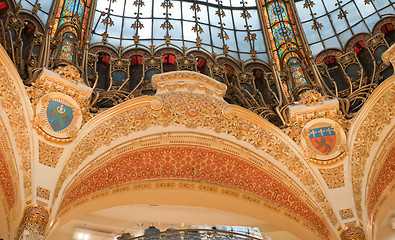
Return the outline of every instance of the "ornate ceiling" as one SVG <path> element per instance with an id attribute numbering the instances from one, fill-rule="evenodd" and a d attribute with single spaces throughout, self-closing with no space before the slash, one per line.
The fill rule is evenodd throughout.
<path id="1" fill-rule="evenodd" d="M 375 9 L 365 16 L 358 1 L 339 2 L 330 8 L 327 2 L 262 1 L 259 5 L 244 1 L 204 2 L 191 1 L 135 2 L 130 12 L 122 10 L 132 2 L 118 0 L 101 3 L 95 9 L 90 1 L 58 1 L 50 12 L 48 4 L 24 1 L 15 5 L 0 1 L 0 153 L 0 222 L 0 238 L 56 239 L 58 229 L 70 222 L 97 211 L 124 205 L 155 204 L 215 209 L 240 215 L 274 226 L 302 239 L 376 239 L 380 224 L 394 206 L 395 194 L 394 152 L 395 142 L 395 77 L 393 73 L 395 55 L 394 36 L 394 16 L 385 16 L 387 9 L 393 9 L 393 2 L 368 1 L 362 4 Z M 332 38 L 324 34 L 326 24 L 317 24 L 335 18 L 348 22 L 347 28 L 334 32 Z M 295 10 L 301 12 L 301 3 L 317 13 L 312 21 L 296 17 Z M 314 45 L 338 47 L 327 49 L 313 57 L 309 49 L 318 53 Z M 356 9 L 362 17 L 354 23 L 349 8 Z M 40 13 L 53 21 L 46 25 L 46 21 L 36 21 Z M 318 28 L 307 34 L 306 26 L 312 24 Z M 370 17 L 378 15 L 381 19 L 370 25 Z M 239 14 L 245 22 L 244 28 L 236 19 Z M 370 33 L 357 34 L 363 25 Z M 355 35 L 346 40 L 341 37 L 347 32 Z M 91 45 L 90 36 L 101 43 Z M 207 15 L 198 15 L 198 8 Z M 311 40 L 318 34 L 320 39 Z"/>
<path id="2" fill-rule="evenodd" d="M 48 216 L 42 215 L 53 226 L 45 229 L 50 232 L 69 220 L 86 212 L 133 201 L 129 198 L 137 193 L 158 194 L 157 189 L 167 190 L 175 196 L 179 194 L 210 194 L 214 200 L 207 202 L 203 200 L 197 205 L 209 207 L 221 198 L 225 203 L 219 208 L 259 218 L 288 230 L 297 236 L 308 236 L 326 239 L 337 239 L 350 222 L 358 222 L 347 231 L 362 230 L 366 235 L 375 233 L 370 224 L 382 213 L 379 206 L 392 205 L 389 201 L 394 184 L 392 170 L 394 116 L 394 93 L 393 76 L 380 85 L 349 126 L 341 126 L 347 133 L 347 148 L 333 160 L 309 159 L 307 150 L 298 142 L 267 121 L 238 106 L 228 105 L 222 98 L 225 89 L 223 85 L 205 76 L 190 72 L 177 72 L 154 76 L 157 94 L 128 101 L 98 115 L 86 122 L 77 135 L 71 136 L 72 142 L 59 141 L 48 132 L 33 131 L 32 124 L 37 124 L 37 130 L 42 123 L 40 119 L 33 121 L 29 98 L 6 54 L 3 51 L 2 84 L 9 87 L 1 89 L 2 102 L 3 136 L 9 140 L 3 141 L 2 167 L 3 171 L 2 191 L 7 193 L 5 203 L 10 232 L 18 226 L 18 219 L 26 202 L 35 202 L 50 210 Z M 238 199 L 246 202 L 246 207 L 237 208 L 225 202 L 230 199 Z M 164 197 L 163 202 L 191 204 L 190 200 L 168 198 Z M 339 203 L 335 199 L 352 194 L 353 198 Z M 26 214 L 21 226 L 32 220 Z M 297 231 L 287 228 L 288 224 L 299 227 Z M 260 217 L 250 211 L 255 208 L 260 212 Z M 314 114 L 315 122 L 321 119 L 319 115 Z M 51 176 L 52 180 L 39 177 L 44 175 Z M 111 204 L 101 205 L 111 199 Z M 343 235 L 352 234 L 346 231 Z"/>

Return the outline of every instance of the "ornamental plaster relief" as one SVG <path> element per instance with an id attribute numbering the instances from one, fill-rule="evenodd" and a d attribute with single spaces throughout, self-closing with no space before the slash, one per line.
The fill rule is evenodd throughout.
<path id="1" fill-rule="evenodd" d="M 277 205 L 280 212 L 291 214 L 295 218 L 308 224 L 309 228 L 316 229 L 323 236 L 329 237 L 327 228 L 325 231 L 326 220 L 323 214 L 315 215 L 321 212 L 317 209 L 310 210 L 313 203 L 309 201 L 306 193 L 302 191 L 295 191 L 297 185 L 275 178 L 276 169 L 272 169 L 270 173 L 265 171 L 261 168 L 252 164 L 247 161 L 211 148 L 176 144 L 172 146 L 153 146 L 125 153 L 103 161 L 101 165 L 89 168 L 83 172 L 79 173 L 80 178 L 69 185 L 66 191 L 59 209 L 61 215 L 76 202 L 83 203 L 85 199 L 98 192 L 105 195 L 108 190 L 118 187 L 127 189 L 130 183 L 141 182 L 148 180 L 173 179 L 185 180 L 203 183 L 197 190 L 218 192 L 218 186 L 227 186 L 237 192 L 236 197 L 243 196 L 244 200 L 253 201 L 257 204 L 264 203 Z M 167 188 L 175 188 L 175 182 L 160 186 Z M 251 193 L 252 197 L 244 197 L 245 193 L 239 195 L 239 191 Z M 215 187 L 202 187 L 207 183 L 216 183 Z"/>
<path id="2" fill-rule="evenodd" d="M 379 140 L 380 136 L 385 128 L 394 124 L 393 119 L 395 115 L 395 75 L 389 78 L 378 87 L 359 112 L 350 129 L 349 140 L 348 144 L 350 147 L 350 160 L 349 167 L 351 171 L 351 177 L 354 200 L 358 218 L 362 220 L 363 218 L 363 191 L 364 181 L 367 181 L 367 176 L 371 162 L 368 162 L 372 149 L 373 144 Z"/>
<path id="3" fill-rule="evenodd" d="M 61 155 L 62 155 L 64 148 L 54 146 L 46 143 L 40 140 L 39 141 L 39 163 L 52 168 L 56 168 L 56 166 Z"/>
<path id="4" fill-rule="evenodd" d="M 32 134 L 29 129 L 32 113 L 29 101 L 22 82 L 17 71 L 2 46 L 0 48 L 0 96 L 1 110 L 4 111 L 8 119 L 4 121 L 5 125 L 9 132 L 12 146 L 15 144 L 16 153 L 18 153 L 17 164 L 22 169 L 22 174 L 24 194 L 26 199 L 32 197 L 31 158 L 32 153 L 31 146 L 31 138 Z"/>
<path id="5" fill-rule="evenodd" d="M 345 186 L 344 179 L 344 168 L 343 164 L 333 168 L 329 168 L 319 169 L 319 171 L 324 179 L 329 189 L 332 189 L 341 187 Z"/>
<path id="6" fill-rule="evenodd" d="M 18 230 L 18 238 L 16 239 L 33 240 L 44 239 L 45 235 L 45 231 L 49 220 L 49 210 L 43 206 L 37 205 L 30 205 L 25 208 L 24 215 L 21 223 Z"/>
<path id="7" fill-rule="evenodd" d="M 395 192 L 395 125 L 393 129 L 388 135 L 385 142 L 375 158 L 370 172 L 368 178 L 366 186 L 366 191 L 367 211 L 369 223 L 377 222 L 377 215 L 381 210 L 382 205 L 386 202 L 391 194 Z"/>
<path id="8" fill-rule="evenodd" d="M 318 183 L 307 164 L 302 158 L 302 150 L 282 132 L 273 125 L 249 111 L 237 106 L 229 105 L 219 97 L 220 93 L 215 97 L 206 93 L 211 93 L 216 90 L 212 85 L 200 83 L 196 84 L 191 81 L 180 80 L 180 84 L 166 75 L 166 79 L 171 79 L 171 84 L 160 83 L 161 93 L 151 97 L 147 96 L 130 100 L 111 109 L 97 116 L 87 123 L 78 136 L 73 150 L 63 169 L 54 193 L 55 199 L 58 197 L 65 181 L 82 165 L 86 158 L 103 146 L 109 146 L 113 141 L 137 132 L 141 132 L 155 126 L 185 126 L 189 128 L 202 128 L 209 129 L 217 133 L 224 133 L 236 139 L 250 144 L 256 148 L 265 152 L 277 160 L 301 181 L 304 186 L 308 189 L 327 215 L 334 226 L 338 221 Z M 188 73 L 192 80 L 197 73 Z M 158 77 L 163 75 L 154 75 Z"/>

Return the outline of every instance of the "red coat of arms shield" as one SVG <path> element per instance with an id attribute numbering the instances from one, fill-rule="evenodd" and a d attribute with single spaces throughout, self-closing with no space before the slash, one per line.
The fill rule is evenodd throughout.
<path id="1" fill-rule="evenodd" d="M 310 140 L 314 147 L 322 153 L 328 155 L 332 150 L 335 144 L 336 140 L 336 134 L 333 128 L 331 127 L 319 127 L 321 128 L 317 128 L 311 129 L 309 131 L 309 136 Z"/>

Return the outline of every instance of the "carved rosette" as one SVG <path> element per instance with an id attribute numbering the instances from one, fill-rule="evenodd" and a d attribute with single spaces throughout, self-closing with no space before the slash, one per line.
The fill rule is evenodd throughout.
<path id="1" fill-rule="evenodd" d="M 306 152 L 306 156 L 311 160 L 315 161 L 315 162 L 327 164 L 339 160 L 339 156 L 346 152 L 346 137 L 344 132 L 341 126 L 336 122 L 330 119 L 324 118 L 319 118 L 321 119 L 316 119 L 306 124 L 302 131 L 301 143 Z"/>
<path id="2" fill-rule="evenodd" d="M 44 239 L 45 234 L 45 230 L 49 220 L 49 211 L 45 207 L 38 205 L 33 205 L 27 207 L 24 212 L 24 216 L 22 221 L 19 227 L 18 234 L 18 239 L 31 240 L 35 240 Z"/>
<path id="3" fill-rule="evenodd" d="M 366 239 L 364 231 L 361 228 L 352 226 L 344 230 L 341 234 L 341 240 L 364 240 Z"/>
<path id="4" fill-rule="evenodd" d="M 61 142 L 65 142 L 73 140 L 82 123 L 82 115 L 81 110 L 78 104 L 74 99 L 67 95 L 60 93 L 49 93 L 42 97 L 37 105 L 36 110 L 36 115 L 34 121 L 34 125 L 47 139 Z"/>

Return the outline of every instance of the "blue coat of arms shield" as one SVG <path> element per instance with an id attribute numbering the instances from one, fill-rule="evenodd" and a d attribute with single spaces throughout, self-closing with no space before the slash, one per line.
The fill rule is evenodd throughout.
<path id="1" fill-rule="evenodd" d="M 73 118 L 73 112 L 74 112 L 72 108 L 64 104 L 54 100 L 50 100 L 47 106 L 47 118 L 50 124 L 50 125 L 55 132 L 60 131 L 66 128 L 71 122 Z"/>

